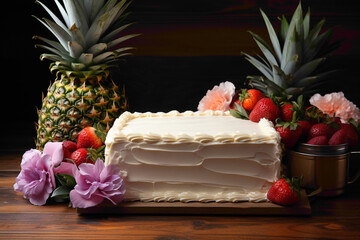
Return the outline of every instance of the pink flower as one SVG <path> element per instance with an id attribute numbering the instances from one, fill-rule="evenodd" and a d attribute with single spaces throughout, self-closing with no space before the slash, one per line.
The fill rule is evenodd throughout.
<path id="1" fill-rule="evenodd" d="M 332 117 L 335 113 L 335 116 L 340 118 L 342 123 L 346 123 L 352 118 L 357 124 L 360 119 L 360 112 L 359 108 L 357 108 L 355 104 L 345 98 L 343 92 L 339 92 L 337 93 L 333 93 L 322 96 L 318 94 L 313 95 L 310 99 L 310 103 L 318 108 L 323 112 L 327 114 Z"/>
<path id="2" fill-rule="evenodd" d="M 101 203 L 104 199 L 107 199 L 114 204 L 121 202 L 125 193 L 125 186 L 122 179 L 119 174 L 120 171 L 118 167 L 114 165 L 110 165 L 105 167 L 103 161 L 100 159 L 98 159 L 95 164 L 82 163 L 77 170 L 76 166 L 73 169 L 75 179 L 77 183 L 74 189 L 70 193 L 70 199 L 73 207 L 84 208 L 92 207 L 97 205 Z"/>
<path id="3" fill-rule="evenodd" d="M 55 188 L 54 166 L 58 164 L 62 161 L 63 157 L 62 143 L 47 143 L 44 148 L 44 152 L 42 154 L 39 150 L 32 149 L 24 153 L 21 164 L 21 170 L 15 181 L 14 190 L 18 192 L 22 192 L 25 199 L 29 199 L 30 202 L 35 205 L 44 205 L 51 193 Z"/>
<path id="4" fill-rule="evenodd" d="M 219 86 L 214 86 L 212 90 L 208 90 L 206 94 L 207 95 L 203 97 L 199 103 L 198 108 L 199 111 L 203 111 L 210 110 L 217 111 L 215 110 L 225 111 L 229 110 L 229 107 L 233 97 L 235 93 L 235 87 L 233 83 L 227 81 L 222 83 L 221 82 Z"/>

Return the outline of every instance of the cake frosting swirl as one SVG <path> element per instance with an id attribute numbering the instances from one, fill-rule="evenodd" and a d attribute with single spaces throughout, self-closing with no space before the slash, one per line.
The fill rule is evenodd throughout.
<path id="1" fill-rule="evenodd" d="M 187 111 L 180 114 L 177 110 L 166 113 L 135 113 L 125 112 L 117 119 L 107 135 L 105 156 L 107 164 L 118 164 L 122 170 L 122 177 L 124 178 L 127 190 L 124 200 L 159 201 L 181 201 L 185 202 L 194 201 L 207 202 L 214 201 L 218 202 L 261 201 L 266 200 L 266 194 L 270 185 L 278 179 L 281 153 L 280 142 L 280 137 L 269 120 L 263 119 L 258 123 L 234 118 L 230 116 L 229 112 L 213 111 L 197 112 Z"/>

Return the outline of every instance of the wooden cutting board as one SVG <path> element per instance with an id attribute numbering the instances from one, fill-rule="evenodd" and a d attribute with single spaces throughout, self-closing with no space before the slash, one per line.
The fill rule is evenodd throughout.
<path id="1" fill-rule="evenodd" d="M 188 203 L 178 202 L 142 202 L 138 201 L 132 202 L 124 202 L 117 205 L 113 205 L 110 203 L 102 204 L 95 207 L 87 208 L 78 208 L 77 213 L 81 215 L 92 214 L 103 214 L 130 215 L 134 214 L 141 215 L 149 214 L 154 215 L 297 215 L 302 216 L 311 215 L 311 208 L 305 191 L 301 190 L 301 199 L 298 204 L 291 206 L 282 206 L 269 202 L 255 203 L 249 202 L 227 203 L 220 203 L 212 202 L 208 203 L 192 202 Z"/>

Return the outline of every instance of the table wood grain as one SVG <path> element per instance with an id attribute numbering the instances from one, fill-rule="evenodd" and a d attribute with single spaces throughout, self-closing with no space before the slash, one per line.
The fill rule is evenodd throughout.
<path id="1" fill-rule="evenodd" d="M 332 198 L 311 198 L 312 215 L 308 217 L 280 216 L 198 216 L 135 215 L 117 216 L 113 215 L 91 216 L 79 216 L 74 209 L 70 208 L 64 203 L 54 203 L 39 207 L 31 205 L 27 200 L 23 199 L 22 195 L 13 191 L 13 185 L 19 170 L 21 155 L 0 155 L 0 239 L 130 239 L 175 240 L 202 239 L 302 239 L 360 239 L 360 190 L 359 182 L 350 187 L 344 195 Z"/>

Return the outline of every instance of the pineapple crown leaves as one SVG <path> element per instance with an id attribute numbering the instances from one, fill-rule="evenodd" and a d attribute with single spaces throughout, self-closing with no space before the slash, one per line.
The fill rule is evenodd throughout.
<path id="1" fill-rule="evenodd" d="M 264 58 L 260 56 L 254 57 L 248 54 L 244 53 L 246 59 L 263 74 L 263 77 L 257 76 L 252 76 L 248 77 L 250 85 L 262 91 L 266 94 L 274 93 L 276 95 L 288 100 L 302 93 L 307 94 L 315 87 L 314 83 L 322 83 L 333 71 L 324 72 L 320 74 L 316 71 L 320 64 L 325 61 L 326 57 L 340 46 L 341 41 L 337 41 L 330 43 L 333 33 L 331 29 L 321 33 L 320 32 L 325 20 L 323 19 L 311 29 L 310 26 L 310 8 L 304 18 L 300 2 L 289 23 L 284 16 L 280 19 L 281 23 L 279 33 L 276 33 L 270 21 L 264 12 L 260 10 L 262 16 L 265 22 L 269 35 L 272 46 L 272 48 L 259 36 L 251 32 L 250 33 L 263 54 Z"/>
<path id="2" fill-rule="evenodd" d="M 122 31 L 134 23 L 123 24 L 124 20 L 128 13 L 124 13 L 131 1 L 123 0 L 109 0 L 105 2 L 97 0 L 62 0 L 62 4 L 59 0 L 55 1 L 62 18 L 62 20 L 57 16 L 44 4 L 40 1 L 35 2 L 40 4 L 50 16 L 52 20 L 45 18 L 40 19 L 34 16 L 42 24 L 54 35 L 57 41 L 34 35 L 34 39 L 40 40 L 47 45 L 37 44 L 34 47 L 39 47 L 51 52 L 40 55 L 40 60 L 47 59 L 56 63 L 51 65 L 51 71 L 58 71 L 63 74 L 84 74 L 80 72 L 86 72 L 85 75 L 95 75 L 104 68 L 104 64 L 107 69 L 117 67 L 116 62 L 124 56 L 131 55 L 132 47 L 118 47 L 118 45 L 129 39 L 137 36 L 140 34 L 121 35 Z"/>

